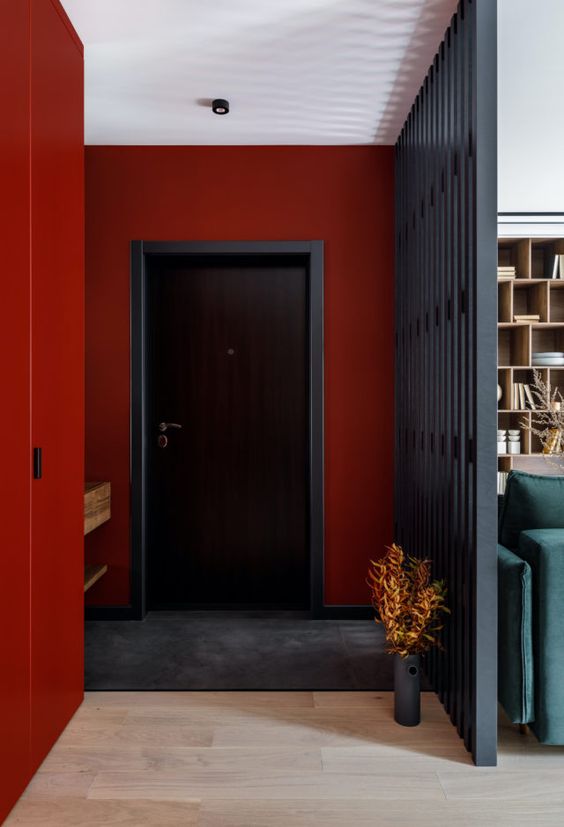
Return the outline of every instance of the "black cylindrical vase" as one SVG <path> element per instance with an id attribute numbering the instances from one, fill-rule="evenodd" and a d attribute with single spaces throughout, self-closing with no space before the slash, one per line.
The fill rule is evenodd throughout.
<path id="1" fill-rule="evenodd" d="M 405 657 L 395 654 L 394 659 L 394 717 L 396 722 L 404 726 L 417 726 L 420 722 L 420 655 L 409 655 Z"/>

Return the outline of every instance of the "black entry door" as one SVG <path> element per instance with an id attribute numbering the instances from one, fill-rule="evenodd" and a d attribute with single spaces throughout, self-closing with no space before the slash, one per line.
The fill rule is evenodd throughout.
<path id="1" fill-rule="evenodd" d="M 201 606 L 308 606 L 309 587 L 307 476 L 308 437 L 307 416 L 307 269 L 299 260 L 272 257 L 250 258 L 165 256 L 153 259 L 149 267 L 147 301 L 148 388 L 145 433 L 147 449 L 147 523 L 148 601 L 150 608 Z"/>

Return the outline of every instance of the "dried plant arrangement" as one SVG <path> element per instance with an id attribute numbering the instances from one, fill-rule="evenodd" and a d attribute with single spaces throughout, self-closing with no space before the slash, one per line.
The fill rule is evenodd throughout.
<path id="1" fill-rule="evenodd" d="M 376 614 L 375 621 L 383 624 L 387 641 L 387 652 L 405 658 L 410 655 L 421 654 L 435 646 L 442 648 L 438 635 L 442 627 L 441 616 L 449 611 L 446 605 L 447 590 L 444 581 L 431 580 L 431 561 L 406 556 L 400 546 L 392 544 L 382 559 L 371 562 L 367 581 L 371 591 L 372 604 Z"/>
<path id="2" fill-rule="evenodd" d="M 530 388 L 536 408 L 531 411 L 531 422 L 524 418 L 520 423 L 521 427 L 538 437 L 542 446 L 543 453 L 548 461 L 554 464 L 564 463 L 564 400 L 558 388 L 552 389 L 549 383 L 545 383 L 539 370 L 533 369 L 533 383 Z"/>

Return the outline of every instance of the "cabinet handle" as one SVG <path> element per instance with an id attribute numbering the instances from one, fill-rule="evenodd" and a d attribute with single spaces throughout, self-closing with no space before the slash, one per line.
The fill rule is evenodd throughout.
<path id="1" fill-rule="evenodd" d="M 42 479 L 42 448 L 33 448 L 33 475 L 34 479 Z"/>

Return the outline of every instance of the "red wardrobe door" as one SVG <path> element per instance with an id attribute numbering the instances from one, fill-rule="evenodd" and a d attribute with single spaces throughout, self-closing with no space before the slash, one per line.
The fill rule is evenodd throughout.
<path id="1" fill-rule="evenodd" d="M 35 0 L 31 5 L 31 119 L 32 383 L 32 445 L 42 449 L 42 478 L 32 482 L 31 605 L 31 757 L 33 770 L 39 764 L 83 698 L 83 619 L 84 350 L 83 80 L 83 60 L 81 50 L 57 4 L 49 0 Z"/>
<path id="2" fill-rule="evenodd" d="M 30 301 L 29 276 L 29 96 L 28 4 L 1 1 L 0 36 L 0 111 L 3 117 L 0 132 L 0 234 L 2 253 L 0 272 L 0 370 L 3 400 L 0 406 L 1 461 L 0 490 L 0 824 L 28 781 L 29 749 L 29 554 L 30 532 L 30 477 L 31 473 L 29 397 L 29 323 Z"/>

